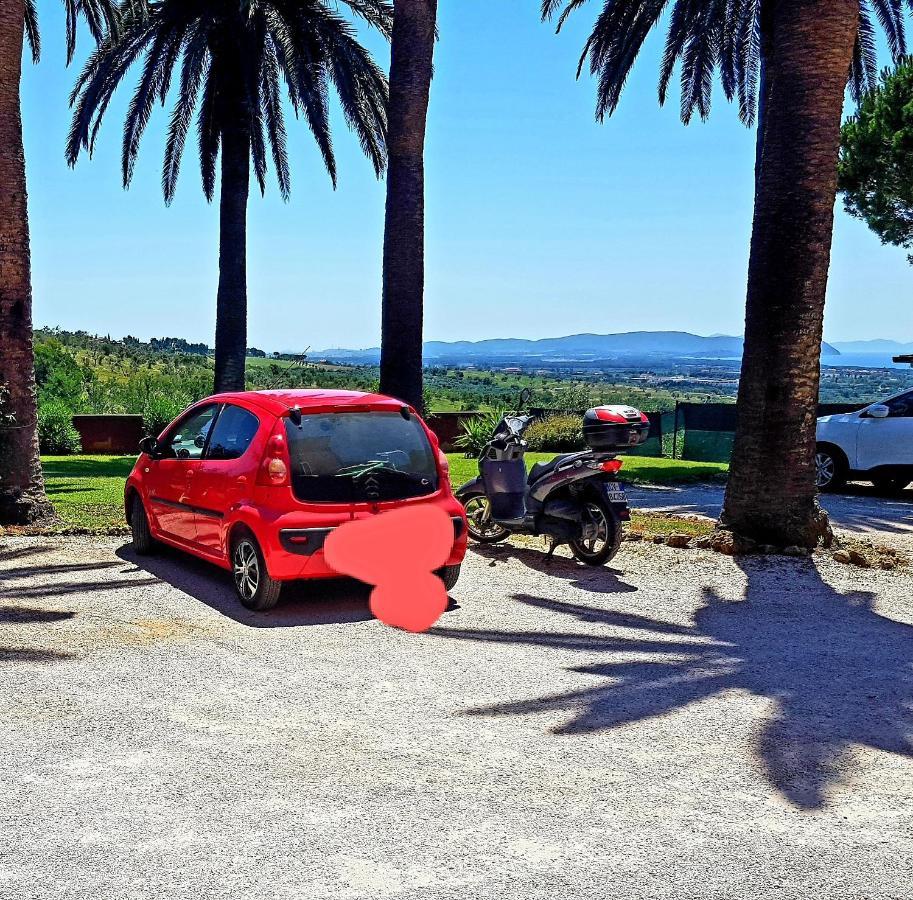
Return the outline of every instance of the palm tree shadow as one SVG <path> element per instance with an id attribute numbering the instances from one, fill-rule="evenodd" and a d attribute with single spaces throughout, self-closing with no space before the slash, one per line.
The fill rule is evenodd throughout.
<path id="1" fill-rule="evenodd" d="M 863 746 L 913 758 L 913 627 L 875 612 L 873 593 L 863 590 L 842 594 L 823 581 L 812 561 L 790 561 L 787 577 L 778 582 L 784 563 L 745 558 L 737 561 L 748 579 L 743 598 L 735 601 L 707 588 L 690 627 L 583 605 L 519 596 L 514 599 L 623 631 L 607 636 L 547 631 L 521 632 L 468 632 L 436 628 L 434 633 L 451 638 L 537 645 L 590 653 L 625 655 L 621 658 L 584 664 L 571 670 L 606 679 L 592 688 L 471 710 L 468 714 L 490 716 L 558 710 L 571 713 L 571 719 L 553 731 L 558 734 L 589 733 L 659 716 L 734 689 L 773 700 L 776 712 L 760 724 L 751 750 L 770 784 L 799 809 L 817 809 L 826 806 L 829 792 L 851 775 L 853 747 Z"/>

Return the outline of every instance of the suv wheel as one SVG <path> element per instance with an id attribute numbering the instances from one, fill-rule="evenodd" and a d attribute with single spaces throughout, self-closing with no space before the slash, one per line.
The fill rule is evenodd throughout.
<path id="1" fill-rule="evenodd" d="M 232 542 L 232 571 L 236 592 L 241 603 L 244 607 L 253 611 L 266 611 L 276 606 L 280 597 L 282 583 L 272 578 L 269 574 L 260 548 L 253 536 L 245 531 Z"/>
<path id="2" fill-rule="evenodd" d="M 816 472 L 816 485 L 820 491 L 836 491 L 846 483 L 846 467 L 843 460 L 838 453 L 824 447 L 817 447 L 815 456 Z"/>

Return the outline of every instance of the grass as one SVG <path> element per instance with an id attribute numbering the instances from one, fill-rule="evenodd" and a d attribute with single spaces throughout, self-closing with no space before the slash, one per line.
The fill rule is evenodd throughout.
<path id="1" fill-rule="evenodd" d="M 54 504 L 63 523 L 59 530 L 68 530 L 102 534 L 126 531 L 123 510 L 123 492 L 124 482 L 135 461 L 135 456 L 48 456 L 43 459 L 47 493 Z M 636 484 L 676 484 L 706 481 L 726 473 L 727 465 L 645 457 L 627 457 L 621 475 L 623 481 Z M 458 487 L 478 474 L 477 461 L 458 454 L 449 454 L 452 484 Z M 676 520 L 663 532 L 664 523 L 674 521 L 661 517 L 635 514 L 635 527 L 640 519 L 646 527 L 648 517 L 652 527 L 637 528 L 651 534 L 687 530 Z M 528 454 L 528 465 L 553 458 L 553 453 Z"/>

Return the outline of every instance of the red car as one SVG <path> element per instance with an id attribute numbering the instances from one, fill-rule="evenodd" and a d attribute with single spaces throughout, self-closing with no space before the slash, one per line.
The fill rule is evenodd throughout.
<path id="1" fill-rule="evenodd" d="M 452 494 L 447 461 L 435 436 L 411 407 L 386 396 L 346 391 L 302 390 L 225 393 L 202 400 L 188 409 L 157 438 L 145 438 L 140 444 L 141 454 L 125 485 L 125 509 L 137 553 L 150 553 L 157 542 L 172 545 L 232 571 L 239 599 L 248 609 L 265 610 L 277 604 L 283 581 L 338 576 L 326 563 L 322 549 L 327 534 L 339 524 L 414 503 L 435 504 L 453 520 L 454 540 L 450 558 L 438 573 L 448 590 L 455 585 L 466 550 L 467 531 L 464 509 Z"/>

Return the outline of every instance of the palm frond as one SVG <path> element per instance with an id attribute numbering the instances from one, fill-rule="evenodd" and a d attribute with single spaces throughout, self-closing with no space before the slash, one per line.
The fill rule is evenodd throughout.
<path id="1" fill-rule="evenodd" d="M 29 47 L 33 62 L 39 62 L 41 54 L 41 40 L 36 7 L 35 0 L 25 0 L 25 30 L 26 40 Z"/>

